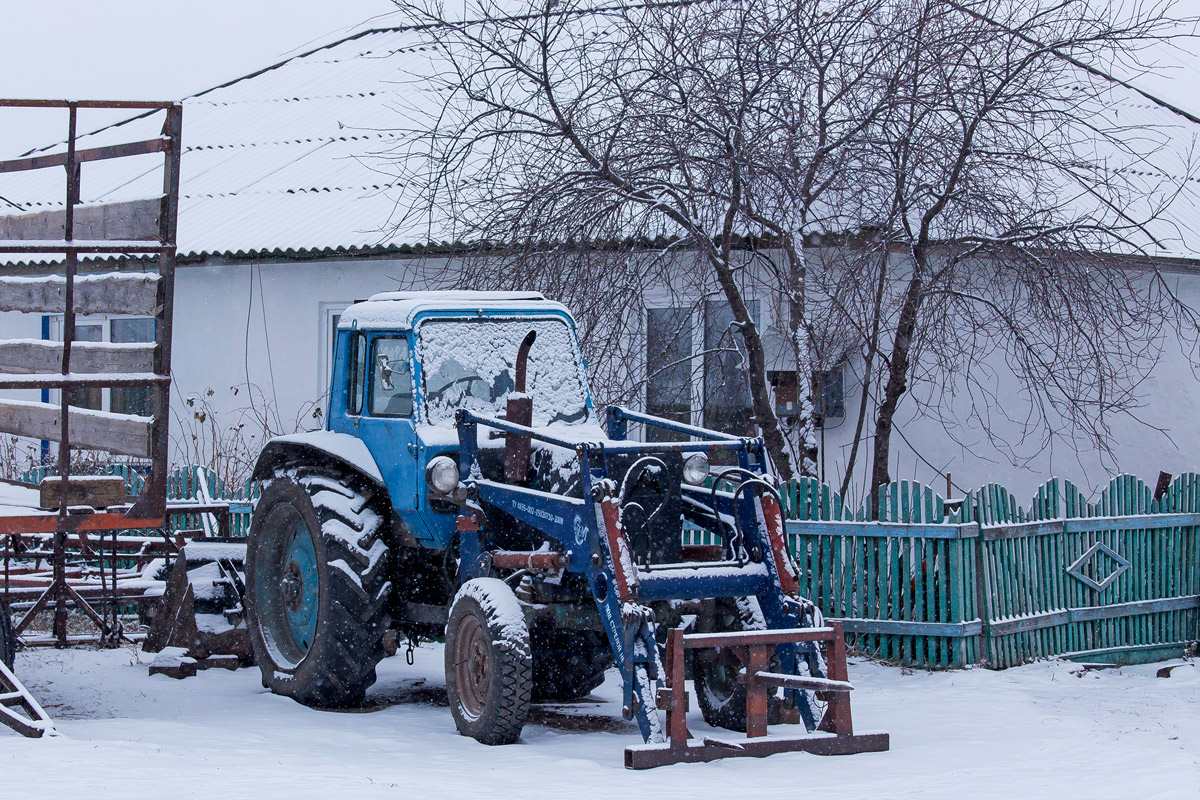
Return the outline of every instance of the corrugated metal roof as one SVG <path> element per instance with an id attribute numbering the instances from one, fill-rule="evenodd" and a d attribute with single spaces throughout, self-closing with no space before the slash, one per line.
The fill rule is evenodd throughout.
<path id="1" fill-rule="evenodd" d="M 445 237 L 422 222 L 397 226 L 396 201 L 403 191 L 390 174 L 386 162 L 400 144 L 394 130 L 405 126 L 402 108 L 422 105 L 422 92 L 433 93 L 432 84 L 419 78 L 429 74 L 438 52 L 419 29 L 387 29 L 362 32 L 184 100 L 184 135 L 178 251 L 184 257 L 384 248 Z M 1200 181 L 1188 174 L 1200 127 L 1193 119 L 1114 82 L 1107 89 L 1107 102 L 1095 112 L 1130 128 L 1131 152 L 1100 146 L 1092 157 L 1108 169 L 1123 171 L 1145 189 L 1120 198 L 1079 198 L 1080 203 L 1110 206 L 1114 215 L 1144 216 L 1170 198 L 1166 213 L 1133 237 L 1132 246 L 1153 254 L 1200 258 Z M 146 156 L 144 171 L 131 171 L 128 161 L 85 164 L 82 186 L 83 202 L 110 202 L 152 196 L 159 190 L 161 157 Z M 61 208 L 63 185 L 59 170 L 6 175 L 0 194 L 31 211 Z M 155 121 L 138 118 L 88 135 L 80 145 L 86 147 L 157 136 Z"/>

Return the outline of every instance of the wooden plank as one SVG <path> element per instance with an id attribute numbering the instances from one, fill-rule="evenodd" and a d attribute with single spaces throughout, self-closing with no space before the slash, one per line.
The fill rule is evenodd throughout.
<path id="1" fill-rule="evenodd" d="M 827 622 L 840 622 L 848 633 L 918 636 L 935 636 L 957 638 L 976 636 L 982 631 L 982 623 L 978 620 L 950 623 L 904 621 L 887 619 L 869 618 L 827 618 Z"/>
<path id="2" fill-rule="evenodd" d="M 170 377 L 157 375 L 153 373 L 105 373 L 71 374 L 65 375 L 50 373 L 15 375 L 0 373 L 0 389 L 63 389 L 154 386 L 170 383 Z"/>
<path id="3" fill-rule="evenodd" d="M 82 409 L 70 411 L 71 446 L 104 450 L 112 453 L 147 458 L 151 456 L 150 439 L 151 418 Z M 0 399 L 0 431 L 36 439 L 60 441 L 60 407 L 55 404 Z"/>
<path id="4" fill-rule="evenodd" d="M 161 197 L 115 203 L 75 207 L 73 221 L 74 239 L 145 241 L 159 241 L 162 204 Z M 52 210 L 28 214 L 0 216 L 0 240 L 22 241 L 35 240 L 55 240 L 65 238 L 66 210 Z"/>
<path id="5" fill-rule="evenodd" d="M 152 373 L 156 345 L 152 343 L 77 342 L 72 343 L 71 367 L 72 373 Z M 61 366 L 63 346 L 61 342 L 31 339 L 0 340 L 0 373 L 27 374 L 58 372 Z"/>
<path id="6" fill-rule="evenodd" d="M 155 316 L 158 305 L 158 275 L 151 273 L 102 273 L 77 277 L 74 283 L 74 311 L 79 314 L 123 314 Z M 13 311 L 47 313 L 64 313 L 66 277 L 56 275 L 43 277 L 0 277 L 0 311 Z"/>

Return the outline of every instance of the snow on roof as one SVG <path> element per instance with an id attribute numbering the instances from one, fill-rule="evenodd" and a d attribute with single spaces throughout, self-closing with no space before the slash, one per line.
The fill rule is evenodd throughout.
<path id="1" fill-rule="evenodd" d="M 426 30 L 391 28 L 363 31 L 184 100 L 184 139 L 178 243 L 181 258 L 217 255 L 244 257 L 386 249 L 450 238 L 427 223 L 398 225 L 397 202 L 404 192 L 387 165 L 401 144 L 395 131 L 407 123 L 402 109 L 438 102 L 432 82 L 422 79 L 434 70 L 439 51 Z M 1138 175 L 1146 188 L 1143 197 L 1115 199 L 1113 206 L 1154 208 L 1173 195 L 1167 211 L 1130 244 L 1156 255 L 1200 258 L 1200 180 L 1185 173 L 1200 135 L 1197 118 L 1114 82 L 1098 112 L 1110 123 L 1126 126 L 1132 136 L 1153 138 L 1143 157 L 1099 152 L 1090 155 L 1107 168 Z M 82 198 L 86 204 L 153 197 L 161 191 L 160 156 L 144 156 L 146 171 L 130 180 L 129 159 L 88 163 L 83 167 Z M 40 170 L 1 176 L 0 195 L 20 206 L 23 213 L 63 208 L 62 171 Z M 156 137 L 160 120 L 139 117 L 83 137 L 81 148 Z"/>
<path id="2" fill-rule="evenodd" d="M 569 314 L 565 306 L 556 302 L 545 300 L 542 294 L 535 292 L 503 291 L 429 291 L 425 292 L 390 292 L 373 295 L 366 301 L 354 304 L 342 313 L 337 327 L 410 329 L 419 313 L 431 311 L 462 311 L 469 314 L 478 311 L 503 311 L 510 310 L 524 314 L 542 312 Z"/>

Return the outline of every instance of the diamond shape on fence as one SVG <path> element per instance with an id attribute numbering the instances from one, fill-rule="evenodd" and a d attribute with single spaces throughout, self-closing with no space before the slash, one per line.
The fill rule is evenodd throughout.
<path id="1" fill-rule="evenodd" d="M 1102 591 L 1110 586 L 1126 571 L 1131 568 L 1130 562 L 1110 547 L 1100 541 L 1090 548 L 1065 571 L 1097 592 Z M 1105 577 L 1100 576 L 1106 573 Z"/>

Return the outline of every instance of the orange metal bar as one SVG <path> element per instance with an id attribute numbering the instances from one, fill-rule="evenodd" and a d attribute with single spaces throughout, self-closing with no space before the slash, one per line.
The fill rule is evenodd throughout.
<path id="1" fill-rule="evenodd" d="M 776 569 L 783 592 L 791 597 L 798 597 L 799 593 L 798 576 L 794 573 L 793 564 L 787 550 L 782 512 L 774 496 L 768 492 L 762 492 L 759 498 L 760 505 L 769 540 Z"/>
<path id="2" fill-rule="evenodd" d="M 619 511 L 612 497 L 604 497 L 599 502 L 609 549 L 612 557 L 617 594 L 622 602 L 631 602 L 634 598 L 633 583 L 627 569 L 631 564 L 627 542 L 619 520 Z"/>
<path id="3" fill-rule="evenodd" d="M 162 528 L 165 524 L 165 518 L 129 518 L 120 513 L 103 512 L 90 514 L 68 515 L 65 519 L 65 524 L 71 531 L 90 531 L 152 529 Z M 4 529 L 3 534 L 20 534 L 55 533 L 59 516 L 50 513 L 0 518 L 0 526 Z"/>

